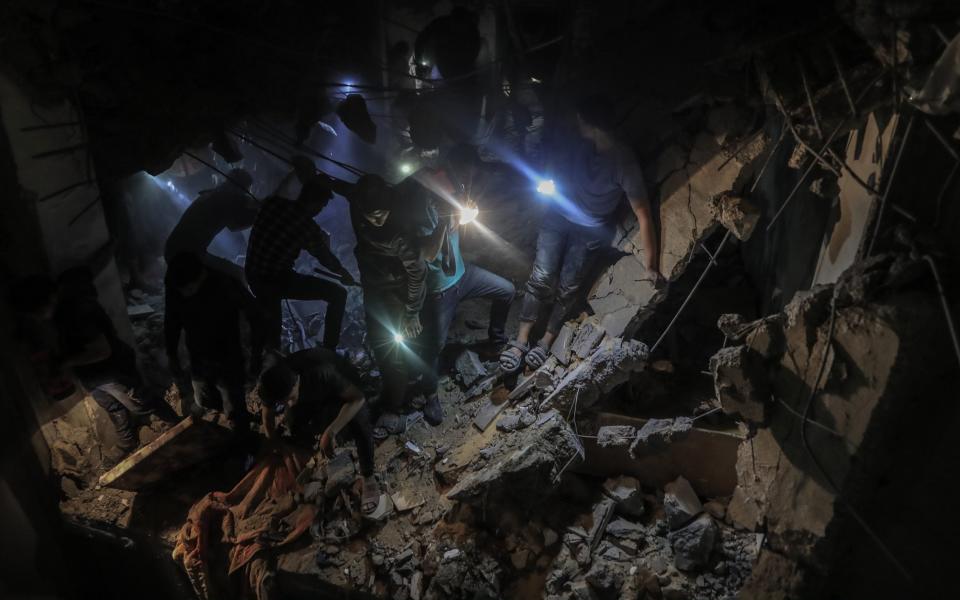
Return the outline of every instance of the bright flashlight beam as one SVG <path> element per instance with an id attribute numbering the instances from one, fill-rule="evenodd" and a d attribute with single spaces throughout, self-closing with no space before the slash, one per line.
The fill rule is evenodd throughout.
<path id="1" fill-rule="evenodd" d="M 400 333 L 395 333 L 393 337 L 394 338 L 394 342 L 398 344 L 403 344 L 404 340 L 405 342 L 405 337 Z"/>
<path id="2" fill-rule="evenodd" d="M 554 180 L 550 179 L 540 181 L 537 185 L 537 191 L 541 194 L 549 196 L 552 196 L 556 194 L 556 186 Z"/>
<path id="3" fill-rule="evenodd" d="M 406 175 L 411 173 L 413 170 L 412 164 L 408 163 L 402 163 L 399 168 L 401 172 L 401 173 Z"/>
<path id="4" fill-rule="evenodd" d="M 478 208 L 469 206 L 465 206 L 461 209 L 460 218 L 460 224 L 465 225 L 475 221 L 479 213 Z"/>

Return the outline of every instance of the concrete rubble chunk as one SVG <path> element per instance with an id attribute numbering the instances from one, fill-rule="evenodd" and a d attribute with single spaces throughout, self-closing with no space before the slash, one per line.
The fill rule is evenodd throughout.
<path id="1" fill-rule="evenodd" d="M 592 513 L 591 527 L 587 534 L 587 540 L 592 550 L 596 549 L 612 517 L 616 504 L 614 500 L 607 498 L 597 503 L 594 507 Z"/>
<path id="2" fill-rule="evenodd" d="M 565 365 L 569 364 L 571 356 L 571 346 L 573 342 L 575 330 L 568 324 L 564 324 L 550 348 L 551 353 L 560 363 Z"/>
<path id="3" fill-rule="evenodd" d="M 675 556 L 675 566 L 682 571 L 692 571 L 701 569 L 706 566 L 719 536 L 719 529 L 711 516 L 707 514 L 702 515 L 682 529 L 670 533 L 669 537 Z"/>
<path id="4" fill-rule="evenodd" d="M 526 407 L 521 407 L 518 409 L 507 413 L 500 417 L 496 426 L 499 431 L 511 432 L 526 428 L 534 424 L 537 416 Z"/>
<path id="5" fill-rule="evenodd" d="M 510 435 L 501 437 L 492 449 L 488 462 L 484 468 L 461 478 L 447 494 L 449 499 L 470 504 L 478 504 L 499 501 L 514 503 L 523 506 L 540 501 L 553 490 L 558 481 L 561 470 L 577 455 L 582 455 L 582 448 L 577 437 L 566 422 L 560 418 L 551 418 Z"/>
<path id="6" fill-rule="evenodd" d="M 751 423 L 763 423 L 766 417 L 766 410 L 770 393 L 769 383 L 767 379 L 767 368 L 761 355 L 751 350 L 745 345 L 722 348 L 710 360 L 710 370 L 713 376 L 716 396 L 719 400 L 724 414 L 738 416 Z"/>
<path id="7" fill-rule="evenodd" d="M 747 241 L 752 234 L 761 215 L 760 209 L 741 196 L 728 191 L 714 196 L 710 202 L 710 209 L 714 218 L 719 222 L 741 241 Z"/>
<path id="8" fill-rule="evenodd" d="M 597 444 L 601 447 L 622 447 L 629 446 L 636 437 L 637 431 L 636 427 L 625 425 L 615 425 L 611 426 L 605 426 L 598 429 L 597 436 Z"/>
<path id="9" fill-rule="evenodd" d="M 616 510 L 617 514 L 638 518 L 645 514 L 645 507 L 643 493 L 639 481 L 633 477 L 623 476 L 615 479 L 608 479 L 604 485 L 605 493 L 616 501 Z"/>
<path id="10" fill-rule="evenodd" d="M 573 341 L 571 347 L 572 352 L 580 359 L 586 359 L 600 343 L 606 334 L 606 331 L 601 327 L 590 322 L 586 322 L 579 328 Z"/>
<path id="11" fill-rule="evenodd" d="M 575 400 L 580 408 L 588 408 L 598 401 L 601 397 L 628 380 L 631 372 L 643 369 L 649 354 L 647 346 L 636 340 L 625 340 L 618 338 L 608 338 L 586 359 L 565 375 L 556 388 L 543 402 L 542 405 L 567 411 Z"/>
<path id="12" fill-rule="evenodd" d="M 685 437 L 693 429 L 693 420 L 689 417 L 677 417 L 669 419 L 650 419 L 640 428 L 629 450 L 630 455 L 633 459 L 645 453 L 662 451 L 668 445 Z"/>
<path id="13" fill-rule="evenodd" d="M 488 374 L 484 366 L 477 353 L 471 350 L 467 350 L 460 354 L 456 360 L 455 365 L 455 369 L 464 385 L 468 387 L 481 378 Z"/>
<path id="14" fill-rule="evenodd" d="M 503 570 L 491 556 L 471 552 L 456 560 L 444 560 L 440 562 L 424 595 L 424 600 L 455 600 L 494 599 L 502 597 L 500 585 Z"/>
<path id="15" fill-rule="evenodd" d="M 646 531 L 644 527 L 633 522 L 620 518 L 610 521 L 604 533 L 615 538 L 631 540 L 641 540 L 646 536 Z"/>
<path id="16" fill-rule="evenodd" d="M 356 476 L 356 470 L 350 451 L 340 451 L 325 464 L 326 482 L 324 489 L 325 495 L 329 498 L 336 496 L 340 491 L 349 487 L 354 483 Z"/>
<path id="17" fill-rule="evenodd" d="M 682 476 L 665 486 L 663 503 L 670 528 L 674 530 L 682 527 L 703 511 L 703 507 L 698 497 L 689 482 Z"/>

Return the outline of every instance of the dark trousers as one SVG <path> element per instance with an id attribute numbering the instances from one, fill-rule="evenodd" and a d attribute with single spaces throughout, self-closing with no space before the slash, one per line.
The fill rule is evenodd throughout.
<path id="1" fill-rule="evenodd" d="M 300 408 L 292 408 L 286 418 L 287 426 L 293 438 L 300 443 L 311 442 L 325 430 L 336 417 L 340 409 L 340 404 L 331 403 L 320 408 L 319 413 L 308 414 L 317 409 L 307 406 Z M 347 424 L 341 432 L 341 436 L 353 440 L 356 445 L 361 474 L 366 478 L 374 474 L 374 440 L 369 408 L 365 404 Z"/>
<path id="2" fill-rule="evenodd" d="M 436 393 L 438 382 L 439 357 L 445 344 L 449 328 L 455 316 L 457 307 L 461 301 L 473 298 L 483 298 L 492 300 L 488 328 L 489 340 L 499 343 L 505 342 L 505 327 L 510 305 L 515 295 L 515 287 L 511 282 L 489 271 L 468 263 L 463 276 L 455 285 L 442 292 L 427 295 L 421 317 L 423 331 L 417 340 L 417 349 L 422 361 L 424 392 L 429 395 Z"/>
<path id="3" fill-rule="evenodd" d="M 191 355 L 191 381 L 194 393 L 194 404 L 206 409 L 219 410 L 239 429 L 248 427 L 253 418 L 246 405 L 244 362 L 242 356 L 221 361 L 198 358 Z"/>
<path id="4" fill-rule="evenodd" d="M 372 350 L 381 374 L 381 387 L 380 404 L 384 410 L 396 412 L 402 409 L 405 397 L 408 373 L 408 362 L 410 358 L 410 349 L 405 345 L 397 344 L 394 339 L 395 332 L 399 329 L 401 318 L 405 309 L 403 295 L 406 289 L 397 289 L 365 287 L 363 291 L 368 344 Z"/>
<path id="5" fill-rule="evenodd" d="M 252 291 L 265 312 L 266 346 L 275 349 L 280 347 L 282 320 L 282 299 L 303 300 L 322 300 L 328 304 L 324 322 L 323 346 L 334 350 L 338 344 L 346 305 L 347 293 L 345 288 L 330 280 L 303 275 L 292 272 L 267 278 L 250 278 L 249 283 Z"/>
<path id="6" fill-rule="evenodd" d="M 546 328 L 549 333 L 557 333 L 572 309 L 595 252 L 602 246 L 610 242 L 612 231 L 606 227 L 588 227 L 572 223 L 554 210 L 545 215 L 538 234 L 536 256 L 531 274 L 525 286 L 519 317 L 522 322 L 536 322 L 541 306 L 555 300 Z"/>
<path id="7" fill-rule="evenodd" d="M 145 414 L 149 412 L 149 408 L 143 404 L 132 395 L 132 390 L 126 385 L 115 382 L 107 382 L 90 389 L 90 394 L 100 407 L 106 411 L 116 431 L 120 446 L 131 448 L 136 446 L 138 442 L 138 437 L 132 413 Z"/>

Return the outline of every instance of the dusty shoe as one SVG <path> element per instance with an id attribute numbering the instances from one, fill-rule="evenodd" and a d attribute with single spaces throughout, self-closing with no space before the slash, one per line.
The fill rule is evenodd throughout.
<path id="1" fill-rule="evenodd" d="M 433 394 L 428 399 L 423 409 L 424 418 L 431 426 L 437 426 L 442 423 L 444 416 L 443 408 L 442 407 L 437 394 Z"/>

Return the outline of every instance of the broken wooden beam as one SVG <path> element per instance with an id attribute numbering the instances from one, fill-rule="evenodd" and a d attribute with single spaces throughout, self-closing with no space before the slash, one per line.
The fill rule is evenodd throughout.
<path id="1" fill-rule="evenodd" d="M 233 433 L 228 429 L 213 422 L 212 417 L 197 419 L 188 417 L 130 455 L 101 477 L 99 481 L 101 486 L 110 487 L 134 491 L 142 489 L 156 483 L 177 472 L 208 459 L 227 446 L 233 438 Z"/>

